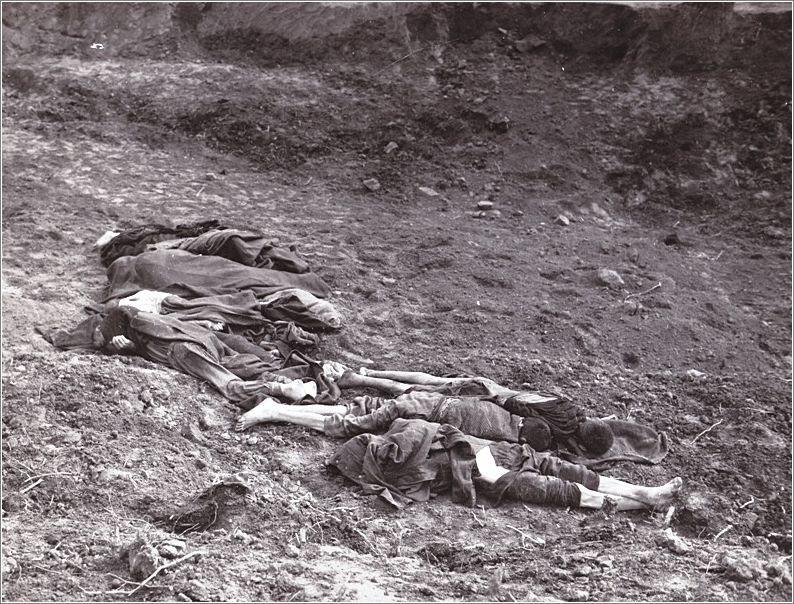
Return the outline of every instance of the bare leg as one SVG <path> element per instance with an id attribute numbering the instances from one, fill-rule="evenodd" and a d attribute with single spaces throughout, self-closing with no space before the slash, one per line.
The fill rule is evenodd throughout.
<path id="1" fill-rule="evenodd" d="M 218 389 L 230 400 L 241 400 L 257 394 L 263 394 L 269 396 L 281 397 L 290 401 L 296 402 L 307 396 L 317 396 L 317 386 L 315 382 L 303 382 L 297 379 L 285 383 L 273 381 L 245 381 L 235 377 Z"/>
<path id="2" fill-rule="evenodd" d="M 402 394 L 413 386 L 413 384 L 408 384 L 386 379 L 366 376 L 351 372 L 347 372 L 337 381 L 337 385 L 341 388 L 345 389 L 350 388 L 373 388 L 394 396 Z"/>
<path id="3" fill-rule="evenodd" d="M 459 378 L 447 378 L 434 376 L 430 374 L 422 372 L 398 371 L 388 371 L 372 370 L 365 367 L 361 367 L 358 372 L 361 375 L 391 380 L 407 384 L 420 385 L 442 386 L 450 383 L 454 383 L 454 380 Z"/>
<path id="4" fill-rule="evenodd" d="M 579 507 L 593 509 L 601 509 L 604 505 L 606 499 L 608 495 L 588 489 L 582 485 L 576 484 L 579 489 L 581 494 Z M 617 502 L 617 511 L 623 511 L 647 509 L 653 506 L 649 506 L 643 502 L 618 495 L 610 495 L 609 498 Z"/>
<path id="5" fill-rule="evenodd" d="M 659 506 L 659 507 L 667 505 L 671 502 L 674 496 L 680 489 L 683 483 L 681 477 L 676 477 L 664 485 L 657 487 L 646 487 L 635 485 L 622 481 L 613 478 L 601 476 L 599 483 L 598 492 L 606 495 L 623 497 L 635 500 L 642 503 L 651 508 Z"/>
<path id="6" fill-rule="evenodd" d="M 285 422 L 310 428 L 319 431 L 324 431 L 325 416 L 315 413 L 303 411 L 301 406 L 284 405 L 271 398 L 267 398 L 240 417 L 235 426 L 235 431 L 243 431 L 258 423 L 273 422 Z"/>

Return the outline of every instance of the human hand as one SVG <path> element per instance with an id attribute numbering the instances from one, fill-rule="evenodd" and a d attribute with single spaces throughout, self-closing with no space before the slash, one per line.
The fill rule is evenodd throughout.
<path id="1" fill-rule="evenodd" d="M 125 336 L 121 335 L 117 335 L 112 338 L 110 342 L 110 346 L 114 348 L 116 351 L 131 350 L 135 348 L 135 344 L 131 340 Z"/>

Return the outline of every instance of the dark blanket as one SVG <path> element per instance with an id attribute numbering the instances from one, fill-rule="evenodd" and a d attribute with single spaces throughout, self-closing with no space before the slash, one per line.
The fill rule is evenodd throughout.
<path id="1" fill-rule="evenodd" d="M 452 500 L 473 506 L 476 498 L 472 475 L 475 463 L 475 455 L 472 447 L 460 431 L 448 425 L 441 425 L 417 419 L 412 420 L 396 419 L 389 430 L 384 435 L 364 434 L 354 437 L 341 446 L 328 462 L 349 479 L 361 486 L 365 494 L 376 494 L 396 507 L 401 508 L 413 501 L 421 502 L 428 501 L 432 494 L 452 490 Z"/>
<path id="2" fill-rule="evenodd" d="M 211 230 L 219 228 L 218 220 L 210 220 L 186 225 L 178 225 L 172 228 L 161 224 L 147 224 L 125 230 L 115 237 L 99 251 L 102 263 L 106 267 L 119 258 L 126 256 L 132 256 L 142 253 L 148 245 L 166 240 L 188 237 L 194 237 Z"/>
<path id="3" fill-rule="evenodd" d="M 262 316 L 257 299 L 249 290 L 237 293 L 203 297 L 189 300 L 175 295 L 165 298 L 162 303 L 162 313 L 172 315 L 181 320 L 186 320 L 190 321 L 203 320 L 215 322 L 221 322 L 231 327 L 240 328 L 255 328 L 269 322 Z"/>
<path id="4" fill-rule="evenodd" d="M 288 288 L 301 288 L 321 298 L 330 297 L 331 289 L 320 277 L 313 273 L 298 274 L 263 268 L 249 267 L 221 257 L 196 255 L 180 250 L 164 250 L 143 253 L 137 256 L 122 257 L 111 264 L 107 272 L 108 284 L 105 302 L 127 296 L 141 290 L 147 289 L 175 294 L 187 299 L 199 297 L 228 294 L 249 290 L 258 298 Z"/>
<path id="5" fill-rule="evenodd" d="M 278 247 L 267 241 L 263 235 L 254 232 L 231 229 L 207 232 L 183 242 L 179 245 L 180 249 L 196 254 L 219 256 L 249 266 L 298 273 L 305 273 L 309 271 L 309 266 L 307 262 L 298 257 L 293 248 L 289 249 Z"/>
<path id="6" fill-rule="evenodd" d="M 668 452 L 668 439 L 666 433 L 657 431 L 646 425 L 620 420 L 606 420 L 614 433 L 614 444 L 604 455 L 594 456 L 569 440 L 569 450 L 559 450 L 559 456 L 571 462 L 581 464 L 595 471 L 606 469 L 618 462 L 627 461 L 648 464 L 656 464 L 662 461 Z"/>

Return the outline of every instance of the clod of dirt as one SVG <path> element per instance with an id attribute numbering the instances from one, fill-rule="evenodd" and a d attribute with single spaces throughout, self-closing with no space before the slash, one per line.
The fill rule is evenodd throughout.
<path id="1" fill-rule="evenodd" d="M 604 285 L 612 289 L 620 289 L 624 284 L 622 277 L 615 271 L 610 269 L 602 268 L 598 270 L 596 277 L 599 284 Z"/>
<path id="2" fill-rule="evenodd" d="M 381 189 L 380 183 L 377 179 L 371 178 L 363 181 L 362 184 L 371 192 L 375 192 Z"/>
<path id="3" fill-rule="evenodd" d="M 747 552 L 743 553 L 741 558 L 734 554 L 726 552 L 719 558 L 719 563 L 725 570 L 727 579 L 743 582 L 748 582 L 766 575 L 762 561 L 756 558 L 749 556 Z"/>
<path id="4" fill-rule="evenodd" d="M 684 539 L 674 533 L 671 528 L 667 528 L 662 534 L 657 537 L 657 544 L 668 549 L 675 554 L 680 555 L 687 554 L 693 549 Z"/>
<path id="5" fill-rule="evenodd" d="M 192 531 L 205 531 L 227 517 L 232 515 L 235 508 L 245 504 L 245 495 L 249 492 L 250 488 L 241 478 L 235 475 L 224 479 L 208 488 L 192 500 L 167 516 L 165 522 L 173 532 L 184 533 Z"/>
<path id="6" fill-rule="evenodd" d="M 694 491 L 686 494 L 681 503 L 681 507 L 678 514 L 678 518 L 681 525 L 690 529 L 696 534 L 701 532 L 704 529 L 712 529 L 715 524 L 716 520 L 722 518 L 722 510 L 729 509 L 729 505 L 718 496 Z"/>
<path id="7" fill-rule="evenodd" d="M 135 541 L 125 548 L 128 560 L 130 576 L 138 580 L 142 580 L 149 576 L 162 564 L 162 560 L 157 550 L 140 535 Z"/>

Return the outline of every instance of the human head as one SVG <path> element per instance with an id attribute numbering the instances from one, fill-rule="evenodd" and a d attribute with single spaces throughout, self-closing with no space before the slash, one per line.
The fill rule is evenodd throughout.
<path id="1" fill-rule="evenodd" d="M 541 418 L 533 417 L 525 417 L 523 421 L 519 437 L 520 442 L 527 444 L 536 451 L 544 451 L 549 449 L 551 445 L 551 431 L 547 422 Z"/>
<path id="2" fill-rule="evenodd" d="M 588 418 L 579 424 L 578 431 L 578 439 L 581 445 L 589 452 L 595 455 L 601 455 L 607 452 L 611 448 L 614 441 L 614 435 L 609 425 L 603 420 L 592 418 Z"/>

